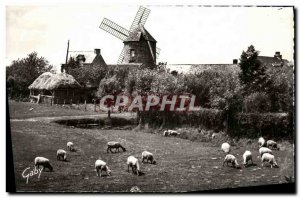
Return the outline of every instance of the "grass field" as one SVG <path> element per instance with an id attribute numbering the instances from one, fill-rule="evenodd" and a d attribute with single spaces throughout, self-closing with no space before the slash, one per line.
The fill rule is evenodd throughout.
<path id="1" fill-rule="evenodd" d="M 294 150 L 293 145 L 286 141 L 280 142 L 281 151 L 273 151 L 280 168 L 261 167 L 256 141 L 242 146 L 233 146 L 232 153 L 238 158 L 238 162 L 242 164 L 242 154 L 246 149 L 252 152 L 255 165 L 240 169 L 235 169 L 231 167 L 222 166 L 224 155 L 220 149 L 220 145 L 212 141 L 204 142 L 198 142 L 172 137 L 163 137 L 162 134 L 144 133 L 140 131 L 122 130 L 83 129 L 60 125 L 52 122 L 45 122 L 46 119 L 32 121 L 28 118 L 43 117 L 90 115 L 95 113 L 70 109 L 25 103 L 9 102 L 10 119 L 20 119 L 11 121 L 11 129 L 15 175 L 17 191 L 22 192 L 51 191 L 65 191 L 69 192 L 88 191 L 111 192 L 129 192 L 132 187 L 137 186 L 143 192 L 178 192 L 193 191 L 271 184 L 286 183 L 285 176 L 294 176 Z M 126 158 L 130 155 L 134 155 L 140 159 L 143 150 L 152 152 L 157 161 L 157 165 L 141 164 L 142 176 L 137 176 L 127 172 Z M 54 172 L 43 171 L 39 180 L 37 175 L 32 175 L 26 185 L 26 179 L 22 177 L 22 172 L 28 167 L 33 170 L 33 161 L 36 156 L 41 156 L 49 158 L 54 168 Z M 112 176 L 97 178 L 94 168 L 94 163 L 99 157 L 106 161 L 112 172 Z M 60 148 L 65 149 L 68 141 L 74 142 L 77 152 L 68 152 L 68 162 L 56 161 L 56 151 Z M 106 153 L 106 145 L 108 141 L 120 141 L 127 150 L 127 152 L 113 153 Z M 30 107 L 35 109 L 29 111 Z"/>

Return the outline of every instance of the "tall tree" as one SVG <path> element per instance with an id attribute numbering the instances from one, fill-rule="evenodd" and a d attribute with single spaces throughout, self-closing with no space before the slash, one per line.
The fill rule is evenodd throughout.
<path id="1" fill-rule="evenodd" d="M 27 97 L 29 93 L 28 86 L 40 75 L 45 72 L 49 72 L 49 71 L 53 72 L 53 66 L 48 64 L 50 63 L 43 57 L 38 57 L 38 55 L 36 52 L 32 52 L 25 58 L 12 61 L 12 64 L 6 68 L 6 80 L 10 82 L 7 83 L 9 84 L 8 95 L 13 98 L 18 97 Z M 12 83 L 13 81 L 13 85 L 12 87 Z"/>
<path id="2" fill-rule="evenodd" d="M 267 87 L 266 84 L 267 82 L 266 67 L 257 59 L 259 52 L 254 49 L 256 48 L 252 45 L 250 45 L 247 50 L 247 52 L 243 51 L 240 58 L 240 64 L 239 64 L 241 71 L 239 75 L 240 81 L 244 88 L 245 93 L 253 92 L 258 91 L 258 92 L 262 91 L 266 91 Z"/>

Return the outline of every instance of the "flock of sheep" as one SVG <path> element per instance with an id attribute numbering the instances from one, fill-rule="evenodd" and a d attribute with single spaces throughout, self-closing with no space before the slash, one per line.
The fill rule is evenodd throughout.
<path id="1" fill-rule="evenodd" d="M 259 149 L 259 153 L 261 158 L 262 166 L 266 162 L 270 163 L 271 167 L 278 167 L 277 163 L 271 149 L 280 150 L 276 142 L 272 140 L 265 141 L 261 136 L 258 141 Z M 237 161 L 237 159 L 234 155 L 230 154 L 230 145 L 227 143 L 222 143 L 221 148 L 225 153 L 226 155 L 224 159 L 223 164 L 232 164 L 232 167 L 241 168 Z M 139 160 L 133 156 L 129 156 L 127 159 L 128 172 L 130 172 L 129 169 L 131 167 L 133 173 L 139 176 L 141 174 Z M 111 171 L 105 162 L 98 158 L 95 163 L 96 176 L 101 177 L 103 170 L 109 176 L 111 175 Z M 36 157 L 34 161 L 36 167 L 43 166 L 43 169 L 47 168 L 51 171 L 53 171 L 53 168 L 50 163 L 49 159 L 42 157 Z M 119 152 L 121 148 L 125 153 L 126 149 L 118 142 L 112 142 L 107 142 L 107 153 L 111 152 L 112 154 L 114 148 L 114 152 Z M 156 164 L 156 162 L 154 159 L 153 154 L 145 150 L 142 154 L 142 162 L 146 161 L 147 163 Z M 253 165 L 252 155 L 253 154 L 249 151 L 247 149 L 243 155 L 243 165 L 246 166 L 250 160 Z M 66 161 L 67 159 L 67 152 L 60 148 L 57 152 L 57 160 L 61 160 Z M 178 132 L 172 130 L 168 130 L 163 133 L 164 136 L 177 136 Z M 73 142 L 68 142 L 67 147 L 69 151 L 75 151 Z"/>
<path id="2" fill-rule="evenodd" d="M 133 156 L 129 156 L 127 159 L 128 172 L 130 172 L 129 169 L 131 167 L 133 173 L 139 176 L 141 174 L 139 162 L 137 158 Z M 107 173 L 105 174 L 109 176 L 111 175 L 111 171 L 105 162 L 100 159 L 96 160 L 95 165 L 96 175 L 101 177 L 103 171 Z M 44 170 L 46 168 L 53 172 L 53 168 L 48 158 L 43 157 L 36 157 L 34 161 L 35 166 L 38 168 L 42 166 Z M 125 153 L 126 149 L 118 142 L 111 141 L 113 142 L 107 142 L 107 153 L 110 151 L 112 154 L 112 149 L 115 149 L 114 152 L 120 151 L 120 147 Z M 143 151 L 142 154 L 142 162 L 148 162 L 146 163 L 156 164 L 156 162 L 154 159 L 153 154 L 147 151 Z M 58 149 L 57 152 L 57 160 L 67 161 L 67 153 L 66 151 L 62 149 Z M 73 142 L 67 142 L 67 147 L 69 151 L 75 151 Z"/>
<path id="3" fill-rule="evenodd" d="M 271 169 L 273 166 L 278 168 L 279 167 L 276 161 L 271 149 L 274 149 L 279 150 L 279 148 L 276 142 L 272 140 L 269 140 L 266 142 L 263 137 L 260 137 L 258 141 L 259 149 L 259 154 L 261 158 L 262 166 L 263 166 L 265 162 L 269 163 L 271 165 Z M 239 165 L 235 156 L 231 154 L 229 154 L 230 150 L 230 146 L 228 143 L 224 143 L 221 145 L 221 149 L 226 153 L 225 159 L 224 157 L 223 167 L 225 163 L 229 164 L 233 164 L 231 165 L 236 168 L 240 168 L 240 165 Z M 252 154 L 250 151 L 246 150 L 244 154 L 243 155 L 243 165 L 246 166 L 250 160 L 253 165 Z"/>

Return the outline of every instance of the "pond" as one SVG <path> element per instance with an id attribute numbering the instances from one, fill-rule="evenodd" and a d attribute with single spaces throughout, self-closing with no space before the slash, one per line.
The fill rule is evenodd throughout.
<path id="1" fill-rule="evenodd" d="M 113 117 L 109 120 L 108 118 L 104 118 L 100 119 L 99 118 L 95 119 L 90 118 L 82 119 L 68 119 L 58 120 L 54 121 L 55 123 L 68 126 L 77 128 L 96 129 L 107 129 L 126 130 L 124 129 L 130 130 L 136 127 L 136 119 L 129 119 Z"/>

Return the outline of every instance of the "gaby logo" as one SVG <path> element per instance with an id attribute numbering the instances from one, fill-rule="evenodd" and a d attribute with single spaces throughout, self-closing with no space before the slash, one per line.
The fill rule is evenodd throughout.
<path id="1" fill-rule="evenodd" d="M 38 179 L 39 179 L 42 172 L 43 168 L 39 168 L 38 170 L 35 166 L 33 170 L 30 170 L 30 167 L 28 167 L 22 172 L 22 176 L 25 180 L 26 178 L 26 185 L 28 182 L 30 177 L 31 177 L 38 174 Z"/>
<path id="2" fill-rule="evenodd" d="M 139 110 L 140 111 L 148 111 L 152 110 L 163 111 L 198 111 L 201 107 L 195 107 L 195 103 L 196 95 L 156 95 L 152 94 L 150 95 L 137 95 L 133 97 L 125 95 L 116 95 L 118 96 L 111 95 L 107 95 L 102 97 L 100 101 L 100 108 L 107 111 L 112 107 L 118 108 L 121 107 L 125 107 L 129 111 Z"/>

